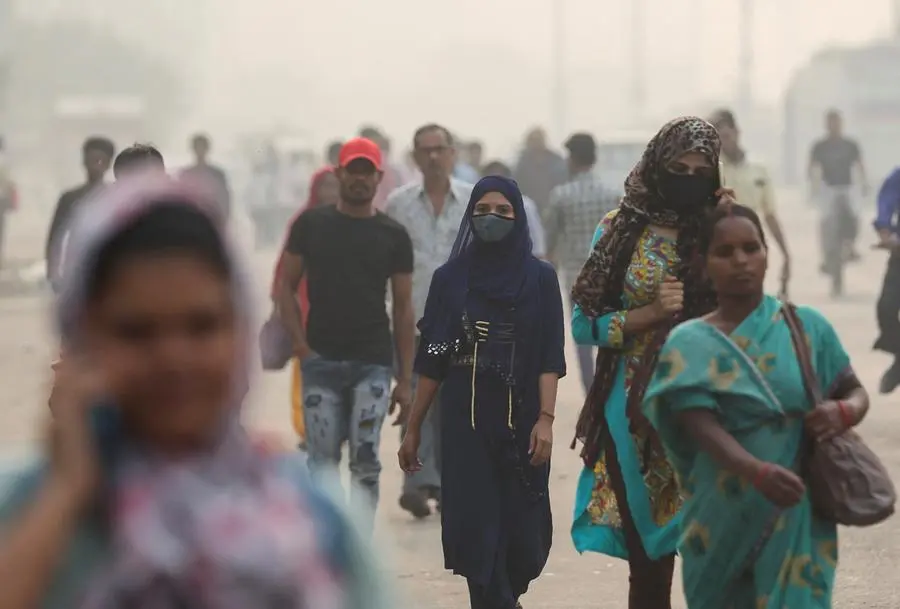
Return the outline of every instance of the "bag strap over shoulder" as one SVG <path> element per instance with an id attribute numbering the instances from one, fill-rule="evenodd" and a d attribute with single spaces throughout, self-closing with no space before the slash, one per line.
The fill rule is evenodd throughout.
<path id="1" fill-rule="evenodd" d="M 812 363 L 812 353 L 804 331 L 803 326 L 794 306 L 789 303 L 784 303 L 781 310 L 783 318 L 789 329 L 795 353 L 799 363 L 805 389 L 810 402 L 814 405 L 821 403 L 822 399 L 819 382 Z"/>
<path id="2" fill-rule="evenodd" d="M 785 302 L 781 309 L 782 316 L 790 332 L 794 350 L 800 366 L 804 385 L 807 395 L 813 405 L 818 404 L 821 400 L 818 381 L 812 365 L 812 357 L 802 324 L 792 304 Z M 777 527 L 778 521 L 783 512 L 782 508 L 775 508 L 756 541 L 744 560 L 742 567 L 739 572 L 743 577 L 752 574 L 753 567 Z M 806 452 L 807 440 L 805 432 L 792 469 L 798 472 L 802 471 L 803 465 L 803 457 Z M 759 378 L 766 384 L 764 375 L 759 372 Z M 736 581 L 734 587 L 740 582 Z"/>

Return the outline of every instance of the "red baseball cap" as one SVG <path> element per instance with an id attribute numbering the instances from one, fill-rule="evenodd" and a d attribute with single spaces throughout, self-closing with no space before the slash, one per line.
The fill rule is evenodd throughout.
<path id="1" fill-rule="evenodd" d="M 358 159 L 363 159 L 367 160 L 373 164 L 376 170 L 381 171 L 382 167 L 382 155 L 379 146 L 373 141 L 369 139 L 361 137 L 356 137 L 345 142 L 340 150 L 339 157 L 339 167 L 345 167 L 351 162 Z"/>

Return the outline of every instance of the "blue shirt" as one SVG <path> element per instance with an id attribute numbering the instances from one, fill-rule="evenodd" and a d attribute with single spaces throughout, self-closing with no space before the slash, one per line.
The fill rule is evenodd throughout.
<path id="1" fill-rule="evenodd" d="M 476 169 L 466 163 L 458 162 L 455 166 L 453 172 L 453 177 L 468 183 L 473 184 L 477 183 L 481 177 Z"/>
<path id="2" fill-rule="evenodd" d="M 879 230 L 888 229 L 896 232 L 898 228 L 896 222 L 898 214 L 900 211 L 900 168 L 896 168 L 889 176 L 882 185 L 879 191 L 877 199 L 877 216 L 874 224 L 875 228 Z"/>

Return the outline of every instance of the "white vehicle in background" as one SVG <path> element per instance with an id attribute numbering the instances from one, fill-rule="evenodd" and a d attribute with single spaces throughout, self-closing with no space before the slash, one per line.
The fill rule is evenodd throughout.
<path id="1" fill-rule="evenodd" d="M 621 192 L 624 188 L 624 180 L 640 159 L 653 133 L 638 131 L 629 131 L 605 135 L 597 140 L 597 158 L 594 172 L 608 188 Z"/>

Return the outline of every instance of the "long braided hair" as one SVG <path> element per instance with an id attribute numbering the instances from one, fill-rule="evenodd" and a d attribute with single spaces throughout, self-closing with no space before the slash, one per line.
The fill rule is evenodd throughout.
<path id="1" fill-rule="evenodd" d="M 705 202 L 679 206 L 680 213 L 664 201 L 659 187 L 661 174 L 669 164 L 688 152 L 697 152 L 706 155 L 715 168 L 719 166 L 720 140 L 715 126 L 698 117 L 680 117 L 669 122 L 651 139 L 640 160 L 625 180 L 625 196 L 617 213 L 592 251 L 572 289 L 572 299 L 587 316 L 596 318 L 624 308 L 622 298 L 626 275 L 639 240 L 649 224 L 679 229 L 676 250 L 680 263 L 673 274 L 684 284 L 684 307 L 679 317 L 655 328 L 652 338 L 632 379 L 626 408 L 632 427 L 648 424 L 640 412 L 641 400 L 656 363 L 657 355 L 669 332 L 676 323 L 706 314 L 716 307 L 715 294 L 704 273 L 698 250 L 704 223 Z M 578 420 L 573 448 L 578 440 L 585 442 L 581 455 L 587 467 L 593 467 L 599 456 L 600 444 L 605 428 L 605 405 L 612 390 L 620 356 L 619 349 L 599 348 L 594 379 Z"/>

